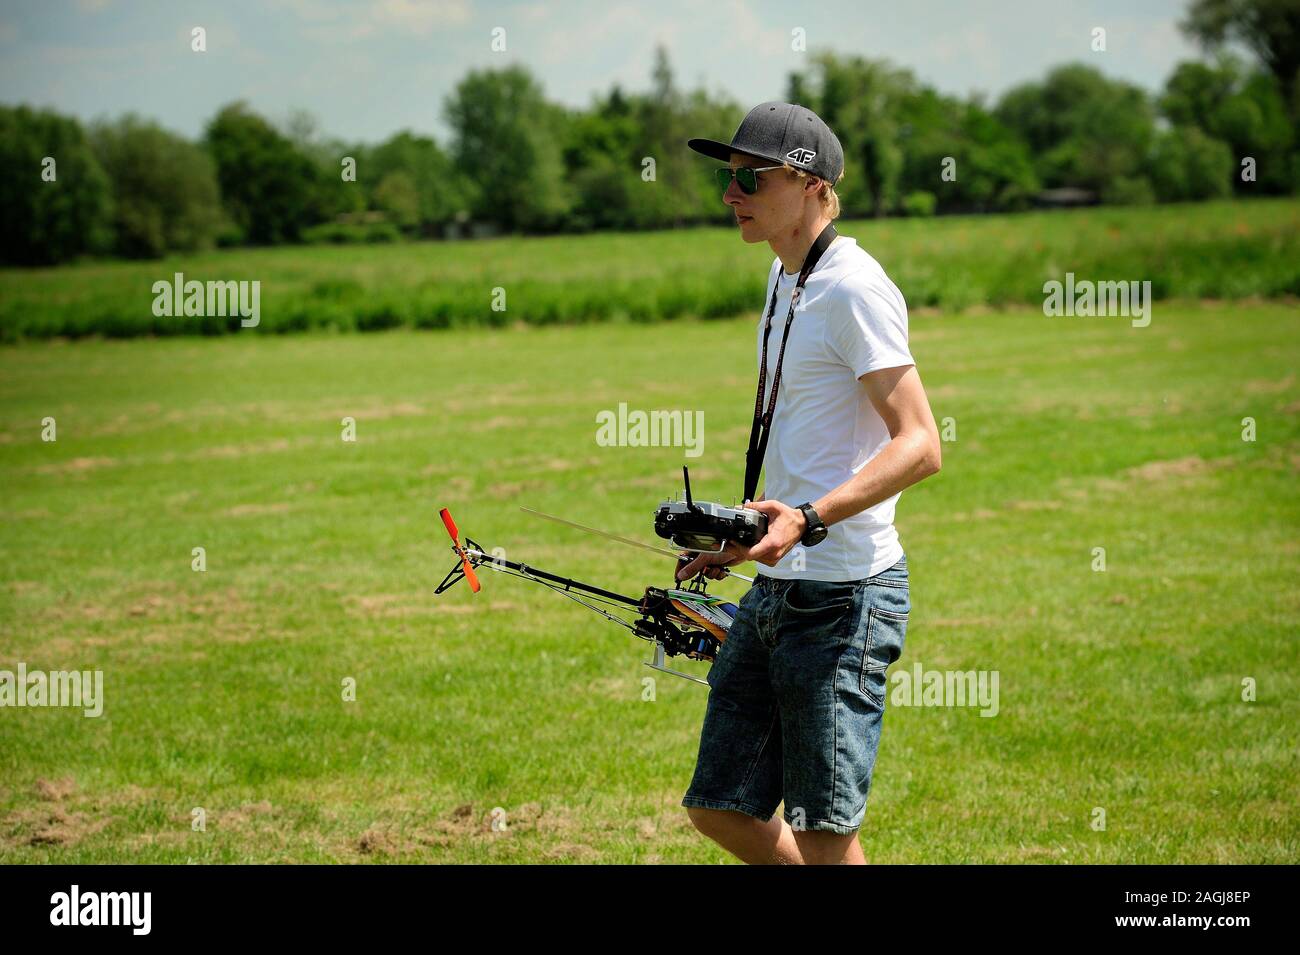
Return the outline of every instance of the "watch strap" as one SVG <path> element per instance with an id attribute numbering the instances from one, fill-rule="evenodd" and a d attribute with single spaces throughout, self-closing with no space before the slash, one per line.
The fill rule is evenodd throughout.
<path id="1" fill-rule="evenodd" d="M 811 534 L 819 528 L 826 530 L 824 522 L 813 507 L 810 502 L 806 502 L 798 507 L 804 514 L 806 519 L 807 525 L 800 542 L 807 546 L 811 546 L 808 539 Z"/>

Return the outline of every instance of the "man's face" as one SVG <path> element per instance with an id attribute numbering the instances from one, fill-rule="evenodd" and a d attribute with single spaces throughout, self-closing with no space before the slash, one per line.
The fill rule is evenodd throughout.
<path id="1" fill-rule="evenodd" d="M 758 190 L 750 196 L 741 190 L 734 177 L 723 196 L 723 201 L 732 208 L 743 239 L 749 244 L 766 241 L 799 221 L 803 211 L 805 184 L 810 181 L 791 176 L 786 170 L 777 168 L 758 173 Z M 772 161 L 733 151 L 729 165 L 733 168 L 744 166 L 759 168 L 775 165 Z"/>

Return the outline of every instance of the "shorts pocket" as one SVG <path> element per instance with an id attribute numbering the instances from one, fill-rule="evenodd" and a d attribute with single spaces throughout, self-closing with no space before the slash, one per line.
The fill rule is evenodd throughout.
<path id="1" fill-rule="evenodd" d="M 783 599 L 783 610 L 799 619 L 822 618 L 829 619 L 839 615 L 853 605 L 857 585 L 851 582 L 844 583 L 813 580 L 797 580 L 787 589 Z"/>
<path id="2" fill-rule="evenodd" d="M 908 613 L 899 613 L 871 606 L 868 613 L 867 629 L 859 687 L 876 706 L 883 708 L 888 667 L 896 661 L 902 652 L 908 617 Z"/>

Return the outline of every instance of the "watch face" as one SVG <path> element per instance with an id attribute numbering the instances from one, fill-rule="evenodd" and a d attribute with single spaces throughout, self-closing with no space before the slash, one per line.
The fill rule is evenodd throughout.
<path id="1" fill-rule="evenodd" d="M 828 529 L 824 523 L 823 524 L 818 517 L 816 526 L 810 526 L 806 531 L 802 541 L 805 546 L 813 546 L 824 540 L 828 533 Z M 805 516 L 811 522 L 810 514 L 816 514 L 810 507 L 805 512 Z"/>

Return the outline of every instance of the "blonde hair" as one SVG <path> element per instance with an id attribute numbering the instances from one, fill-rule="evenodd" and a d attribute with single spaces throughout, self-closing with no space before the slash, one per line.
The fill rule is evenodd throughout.
<path id="1" fill-rule="evenodd" d="M 835 190 L 835 185 L 844 178 L 844 172 L 842 171 L 834 184 L 827 180 L 823 180 L 818 195 L 824 210 L 831 220 L 838 218 L 841 212 L 840 200 Z M 805 179 L 809 178 L 809 173 L 792 167 L 788 163 L 784 163 L 783 168 L 791 178 Z"/>

